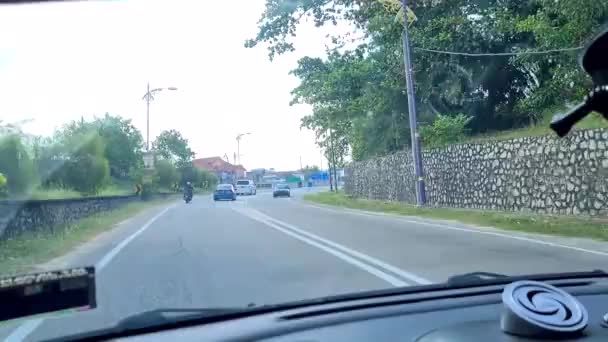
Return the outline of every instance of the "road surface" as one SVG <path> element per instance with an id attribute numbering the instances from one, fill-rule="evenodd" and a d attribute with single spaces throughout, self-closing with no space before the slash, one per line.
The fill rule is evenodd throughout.
<path id="1" fill-rule="evenodd" d="M 301 197 L 307 189 L 296 189 L 292 199 L 273 199 L 269 192 L 259 192 L 257 196 L 240 197 L 234 202 L 213 202 L 210 197 L 195 197 L 192 203 L 177 202 L 166 208 L 158 208 L 135 217 L 77 250 L 46 265 L 51 268 L 85 265 L 96 265 L 98 273 L 98 309 L 64 317 L 36 319 L 19 324 L 0 326 L 0 340 L 15 341 L 21 340 L 34 341 L 109 326 L 127 316 L 150 309 L 189 307 L 242 307 L 252 303 L 259 305 L 366 290 L 445 281 L 449 275 L 474 271 L 485 271 L 510 274 L 590 270 L 602 268 L 608 260 L 608 245 L 587 240 L 544 237 L 503 232 L 489 228 L 477 229 L 455 223 L 406 218 L 315 206 L 302 202 Z"/>

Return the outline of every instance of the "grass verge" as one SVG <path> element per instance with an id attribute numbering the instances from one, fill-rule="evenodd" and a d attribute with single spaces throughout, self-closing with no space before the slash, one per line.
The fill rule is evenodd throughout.
<path id="1" fill-rule="evenodd" d="M 0 275 L 22 273 L 34 270 L 35 266 L 65 254 L 79 245 L 90 240 L 99 234 L 112 228 L 116 224 L 145 210 L 170 202 L 175 199 L 165 199 L 146 202 L 135 202 L 113 211 L 94 215 L 70 224 L 55 227 L 52 232 L 28 233 L 10 240 L 0 241 Z"/>
<path id="2" fill-rule="evenodd" d="M 461 209 L 437 208 L 421 208 L 401 203 L 376 200 L 370 200 L 350 197 L 342 193 L 323 192 L 315 194 L 304 195 L 305 200 L 316 203 L 341 207 L 409 216 L 417 216 L 436 219 L 452 220 L 479 226 L 490 226 L 504 230 L 570 237 L 578 237 L 589 238 L 602 241 L 608 241 L 608 224 L 596 221 L 589 218 L 559 216 L 529 215 L 496 211 L 489 211 Z"/>
<path id="3" fill-rule="evenodd" d="M 551 130 L 549 125 L 553 116 L 553 114 L 566 112 L 564 108 L 556 108 L 553 110 L 548 110 L 537 124 L 531 125 L 527 127 L 517 129 L 477 135 L 468 137 L 465 139 L 464 143 L 481 143 L 501 140 L 505 140 L 528 137 L 535 136 L 550 135 L 554 136 L 554 132 Z M 594 112 L 576 124 L 574 130 L 580 130 L 602 128 L 608 128 L 608 120 L 606 120 L 599 114 Z"/>

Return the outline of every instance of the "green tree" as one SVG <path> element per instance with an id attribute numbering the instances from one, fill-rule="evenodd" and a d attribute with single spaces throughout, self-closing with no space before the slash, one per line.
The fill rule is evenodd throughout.
<path id="1" fill-rule="evenodd" d="M 420 120 L 430 124 L 442 113 L 464 113 L 472 118 L 466 127 L 473 133 L 515 128 L 534 122 L 545 108 L 579 98 L 591 81 L 576 65 L 576 51 L 564 51 L 558 53 L 490 56 L 477 54 L 556 49 L 581 46 L 608 18 L 608 2 L 589 0 L 576 2 L 545 0 L 439 0 L 430 5 L 427 0 L 413 0 L 408 3 L 416 18 L 409 23 L 413 52 L 414 79 Z M 317 26 L 346 22 L 356 27 L 353 33 L 331 36 L 334 45 L 329 47 L 324 58 L 302 57 L 293 73 L 302 82 L 293 91 L 293 103 L 305 103 L 312 106 L 312 113 L 303 119 L 303 126 L 314 130 L 319 138 L 332 126 L 337 139 L 344 139 L 355 160 L 384 154 L 406 147 L 409 143 L 409 130 L 401 38 L 403 25 L 395 16 L 403 13 L 397 0 L 268 0 L 255 37 L 246 42 L 247 48 L 263 43 L 268 47 L 270 58 L 294 50 L 293 37 L 297 35 L 297 27 L 301 20 L 311 17 Z M 467 54 L 450 54 L 433 52 L 427 49 L 460 52 Z"/>
<path id="2" fill-rule="evenodd" d="M 174 162 L 178 168 L 186 167 L 190 166 L 195 154 L 190 148 L 188 144 L 188 140 L 183 137 L 180 132 L 173 130 L 169 130 L 167 131 L 163 131 L 156 139 L 153 144 L 153 147 L 157 154 L 163 158 L 168 159 Z"/>
<path id="3" fill-rule="evenodd" d="M 133 169 L 143 168 L 143 138 L 139 130 L 133 125 L 131 120 L 122 118 L 118 116 L 111 116 L 106 113 L 105 117 L 95 119 L 92 124 L 95 128 L 100 136 L 104 139 L 106 145 L 105 150 L 105 157 L 109 160 L 111 175 L 120 178 L 128 177 L 129 171 Z"/>
<path id="4" fill-rule="evenodd" d="M 21 136 L 16 134 L 11 134 L 6 136 L 0 137 L 0 172 L 5 180 L 7 189 L 10 194 L 24 194 L 34 186 L 36 182 L 33 162 L 26 149 L 21 141 Z"/>
<path id="5" fill-rule="evenodd" d="M 103 139 L 95 132 L 83 134 L 76 134 L 70 137 L 67 141 L 72 148 L 69 152 L 69 157 L 61 167 L 63 169 L 61 173 L 65 178 L 62 183 L 75 190 L 85 194 L 95 194 L 108 184 L 110 174 L 109 167 L 109 163 L 104 154 L 105 146 Z"/>
<path id="6" fill-rule="evenodd" d="M 423 147 L 428 148 L 440 147 L 446 145 L 458 143 L 464 140 L 467 134 L 467 126 L 471 120 L 471 118 L 463 114 L 459 114 L 454 116 L 439 115 L 437 119 L 430 125 L 423 125 L 420 130 Z"/>
<path id="7" fill-rule="evenodd" d="M 65 141 L 72 136 L 95 132 L 104 139 L 105 147 L 104 154 L 109 163 L 111 175 L 118 178 L 127 178 L 131 169 L 143 168 L 143 139 L 139 130 L 133 126 L 131 120 L 122 118 L 118 116 L 112 116 L 107 113 L 102 117 L 98 117 L 91 121 L 73 121 L 63 126 L 63 128 L 56 132 L 55 136 L 58 141 Z"/>
<path id="8" fill-rule="evenodd" d="M 161 159 L 156 161 L 155 166 L 155 172 L 158 184 L 162 187 L 166 189 L 174 189 L 180 180 L 180 175 L 178 171 L 171 161 L 167 159 Z"/>
<path id="9" fill-rule="evenodd" d="M 215 174 L 210 172 L 206 170 L 199 170 L 199 185 L 198 185 L 201 189 L 210 190 L 214 189 L 217 185 L 219 183 L 219 179 L 218 178 Z"/>
<path id="10" fill-rule="evenodd" d="M 0 174 L 0 197 L 6 197 L 8 191 L 6 186 L 7 180 L 5 176 L 1 173 Z"/>

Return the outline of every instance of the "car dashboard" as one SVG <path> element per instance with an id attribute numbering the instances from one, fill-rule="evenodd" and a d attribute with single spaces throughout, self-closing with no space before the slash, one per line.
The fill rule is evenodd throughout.
<path id="1" fill-rule="evenodd" d="M 238 319 L 119 339 L 117 341 L 247 341 L 251 340 L 284 341 L 415 341 L 423 342 L 458 341 L 608 341 L 608 279 L 571 279 L 549 283 L 533 282 L 524 284 L 524 288 L 511 289 L 515 297 L 515 306 L 520 305 L 520 309 L 505 304 L 505 293 L 510 285 L 495 285 L 434 291 L 339 302 L 274 312 Z M 523 308 L 529 313 L 521 312 L 521 307 L 532 304 L 535 308 Z"/>

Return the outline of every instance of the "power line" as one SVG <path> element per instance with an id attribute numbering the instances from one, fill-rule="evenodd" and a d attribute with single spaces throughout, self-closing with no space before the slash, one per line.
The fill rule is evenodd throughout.
<path id="1" fill-rule="evenodd" d="M 419 51 L 437 53 L 451 55 L 457 55 L 473 57 L 494 56 L 507 56 L 530 55 L 539 55 L 556 53 L 581 50 L 585 47 L 580 46 L 578 47 L 566 48 L 545 50 L 535 51 L 507 52 L 501 53 L 473 53 L 459 52 L 439 50 L 422 48 L 418 47 L 414 47 L 414 49 Z"/>

